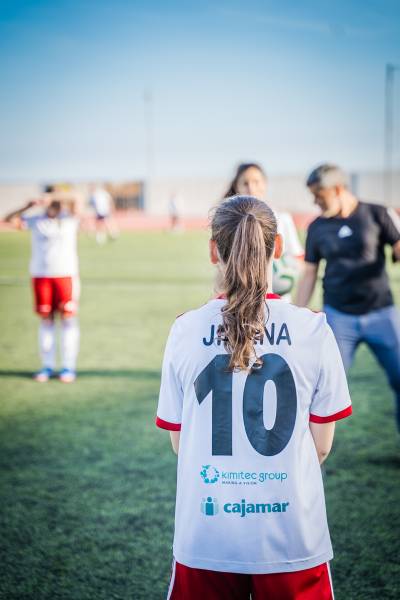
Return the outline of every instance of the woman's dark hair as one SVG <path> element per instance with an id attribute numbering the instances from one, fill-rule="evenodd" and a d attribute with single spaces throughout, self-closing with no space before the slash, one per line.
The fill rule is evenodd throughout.
<path id="1" fill-rule="evenodd" d="M 238 181 L 242 174 L 250 168 L 254 168 L 260 171 L 263 176 L 267 178 L 266 174 L 262 167 L 257 163 L 251 162 L 249 163 L 241 163 L 237 168 L 235 175 L 230 184 L 226 192 L 223 197 L 226 198 L 231 197 L 237 194 L 238 190 L 237 189 L 237 185 Z"/>
<path id="2" fill-rule="evenodd" d="M 235 196 L 225 200 L 215 208 L 211 218 L 211 237 L 216 244 L 219 256 L 222 262 L 223 290 L 228 301 L 222 310 L 224 341 L 225 347 L 231 355 L 229 367 L 233 370 L 243 370 L 261 366 L 261 359 L 257 358 L 254 347 L 255 340 L 263 333 L 265 322 L 265 298 L 268 287 L 267 272 L 268 262 L 273 253 L 277 228 L 277 222 L 274 214 L 267 204 L 251 196 Z"/>

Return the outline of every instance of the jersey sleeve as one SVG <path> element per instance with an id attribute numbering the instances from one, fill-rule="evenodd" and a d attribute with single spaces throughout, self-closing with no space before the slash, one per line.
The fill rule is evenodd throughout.
<path id="1" fill-rule="evenodd" d="M 304 255 L 304 251 L 301 245 L 295 225 L 292 216 L 288 213 L 279 213 L 278 224 L 278 231 L 282 234 L 284 243 L 284 254 L 292 256 L 298 258 L 302 258 Z"/>
<path id="2" fill-rule="evenodd" d="M 171 329 L 167 342 L 164 354 L 159 397 L 156 420 L 156 425 L 161 428 L 172 431 L 180 431 L 181 427 L 181 423 L 183 402 L 183 389 L 177 372 L 176 365 L 177 339 L 177 322 L 175 322 Z"/>
<path id="3" fill-rule="evenodd" d="M 319 250 L 316 237 L 314 228 L 311 225 L 307 233 L 305 249 L 305 254 L 304 258 L 305 262 L 313 263 L 318 264 L 322 257 Z"/>
<path id="4" fill-rule="evenodd" d="M 37 223 L 40 218 L 37 215 L 33 216 L 21 215 L 21 220 L 25 228 L 32 230 L 35 229 Z"/>
<path id="5" fill-rule="evenodd" d="M 351 415 L 352 411 L 351 401 L 345 372 L 341 356 L 333 333 L 328 324 L 325 324 L 325 334 L 321 349 L 321 357 L 320 370 L 316 388 L 314 392 L 310 409 L 310 421 L 317 423 L 326 423 L 336 421 Z"/>

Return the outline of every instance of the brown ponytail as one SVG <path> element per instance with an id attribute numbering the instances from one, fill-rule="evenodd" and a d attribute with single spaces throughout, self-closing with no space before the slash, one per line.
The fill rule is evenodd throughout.
<path id="1" fill-rule="evenodd" d="M 277 229 L 276 219 L 271 209 L 263 202 L 249 196 L 235 196 L 224 201 L 216 208 L 211 222 L 212 238 L 215 242 L 222 262 L 224 292 L 227 298 L 227 303 L 222 310 L 225 347 L 231 353 L 230 368 L 236 370 L 248 369 L 252 366 L 260 366 L 260 360 L 255 357 L 254 341 L 262 334 L 265 323 L 265 296 L 268 288 L 267 273 L 268 262 L 272 255 Z"/>

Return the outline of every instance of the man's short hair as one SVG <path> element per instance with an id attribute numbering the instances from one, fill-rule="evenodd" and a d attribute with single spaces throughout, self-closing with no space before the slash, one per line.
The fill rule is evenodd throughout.
<path id="1" fill-rule="evenodd" d="M 348 187 L 348 183 L 349 183 L 347 174 L 339 167 L 333 164 L 326 163 L 317 167 L 311 172 L 306 181 L 307 188 L 316 185 L 322 188 L 328 188 L 336 186 L 341 186 Z"/>

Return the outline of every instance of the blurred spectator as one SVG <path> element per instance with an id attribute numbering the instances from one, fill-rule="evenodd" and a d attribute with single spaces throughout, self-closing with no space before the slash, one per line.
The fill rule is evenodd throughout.
<path id="1" fill-rule="evenodd" d="M 181 219 L 181 207 L 182 201 L 180 195 L 174 192 L 169 199 L 168 205 L 168 209 L 170 221 L 170 231 L 175 232 L 181 230 L 182 226 Z"/>

